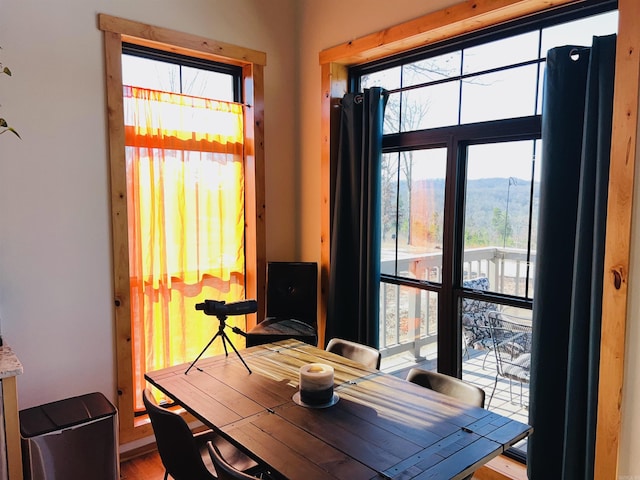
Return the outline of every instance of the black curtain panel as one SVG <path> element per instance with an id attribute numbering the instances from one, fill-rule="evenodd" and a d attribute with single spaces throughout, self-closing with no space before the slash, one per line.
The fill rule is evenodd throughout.
<path id="1" fill-rule="evenodd" d="M 327 310 L 326 339 L 338 337 L 367 344 L 377 348 L 379 343 L 379 301 L 381 226 L 381 150 L 384 112 L 387 96 L 383 88 L 375 87 L 360 93 L 346 95 L 342 98 L 339 149 L 336 165 L 332 165 L 332 205 L 329 292 Z"/>
<path id="2" fill-rule="evenodd" d="M 542 164 L 533 325 L 533 342 L 530 399 L 530 421 L 534 429 L 528 444 L 528 470 L 530 479 L 593 479 L 597 403 L 604 252 L 610 151 L 616 35 L 594 38 L 592 48 L 565 46 L 548 51 L 542 113 Z"/>

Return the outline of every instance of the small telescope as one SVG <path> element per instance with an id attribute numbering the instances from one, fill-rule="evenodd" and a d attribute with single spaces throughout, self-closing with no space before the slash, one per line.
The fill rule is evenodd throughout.
<path id="1" fill-rule="evenodd" d="M 256 300 L 246 300 L 229 303 L 228 304 L 224 301 L 206 300 L 202 303 L 195 304 L 195 309 L 203 311 L 206 315 L 212 315 L 217 317 L 219 321 L 219 326 L 218 331 L 191 364 L 184 373 L 187 374 L 199 359 L 218 336 L 221 336 L 225 354 L 228 357 L 227 343 L 231 346 L 250 374 L 251 370 L 229 338 L 224 330 L 226 326 L 226 320 L 227 316 L 255 313 L 258 305 Z M 231 328 L 235 333 L 246 336 L 246 333 L 236 327 Z"/>
<path id="2" fill-rule="evenodd" d="M 205 314 L 220 317 L 224 317 L 236 315 L 243 315 L 257 312 L 257 300 L 246 300 L 229 303 L 224 302 L 226 301 L 206 300 L 202 303 L 195 304 L 195 309 L 204 311 Z"/>

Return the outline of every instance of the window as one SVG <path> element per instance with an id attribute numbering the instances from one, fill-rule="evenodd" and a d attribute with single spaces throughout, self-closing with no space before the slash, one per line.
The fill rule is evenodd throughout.
<path id="1" fill-rule="evenodd" d="M 535 278 L 538 192 L 540 187 L 540 125 L 542 86 L 546 51 L 558 45 L 591 43 L 591 36 L 615 33 L 618 22 L 614 3 L 601 3 L 593 5 L 562 9 L 546 15 L 447 42 L 350 69 L 351 86 L 356 90 L 380 85 L 389 91 L 383 140 L 381 290 L 380 340 L 384 355 L 383 366 L 397 363 L 397 355 L 411 351 L 417 360 L 429 362 L 430 367 L 478 384 L 491 396 L 496 369 L 488 330 L 476 320 L 488 311 L 499 312 L 503 317 L 530 324 Z M 511 393 L 509 381 L 500 382 L 488 408 L 527 421 L 528 384 L 515 384 Z"/>
<path id="2" fill-rule="evenodd" d="M 256 182 L 264 176 L 264 152 L 262 148 L 263 89 L 262 69 L 266 61 L 263 53 L 107 16 L 100 14 L 100 28 L 105 31 L 105 44 L 111 175 L 118 398 L 121 443 L 152 435 L 148 420 L 134 416 L 139 400 L 137 393 L 145 368 L 134 362 L 137 354 L 165 350 L 169 364 L 193 360 L 217 330 L 216 320 L 195 311 L 194 305 L 206 298 L 234 301 L 239 297 L 256 298 L 261 305 L 265 274 L 263 232 L 264 187 Z M 136 316 L 163 319 L 150 348 L 141 347 L 140 332 L 131 318 Z M 135 113 L 140 106 L 149 111 L 158 108 L 171 114 L 151 115 L 152 123 L 147 128 L 145 115 Z M 222 229 L 232 249 L 221 251 L 212 241 Z M 169 344 L 176 330 L 186 330 L 187 340 Z M 247 328 L 251 328 L 264 311 L 247 317 Z M 222 125 L 214 139 L 211 135 L 211 125 Z M 151 229 L 148 219 L 169 228 Z M 176 326 L 172 320 L 185 314 L 184 322 Z M 170 297 L 172 302 L 154 302 L 160 296 Z M 163 129 L 172 131 L 165 139 L 157 133 Z M 183 116 L 183 125 L 176 129 L 178 114 Z M 145 258 L 136 252 L 152 252 Z M 209 124 L 205 129 L 198 127 L 203 121 Z M 164 208 L 157 201 L 164 195 Z M 206 228 L 212 222 L 217 228 Z"/>
<path id="3" fill-rule="evenodd" d="M 196 305 L 206 299 L 231 302 L 245 298 L 244 202 L 244 145 L 243 106 L 232 101 L 241 95 L 233 87 L 238 84 L 239 68 L 226 73 L 222 65 L 200 61 L 200 68 L 188 66 L 184 59 L 126 45 L 123 49 L 123 66 L 126 175 L 127 179 L 129 255 L 135 410 L 143 413 L 142 392 L 146 385 L 143 373 L 194 360 L 216 330 L 215 320 L 196 310 Z M 206 350 L 204 357 L 224 352 L 222 343 L 212 343 Z M 226 323 L 246 331 L 244 316 L 234 316 Z"/>

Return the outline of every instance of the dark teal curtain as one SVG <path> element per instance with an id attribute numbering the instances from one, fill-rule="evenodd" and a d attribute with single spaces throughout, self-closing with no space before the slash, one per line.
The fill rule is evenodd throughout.
<path id="1" fill-rule="evenodd" d="M 341 103 L 341 116 L 339 150 L 336 164 L 331 167 L 332 190 L 331 195 L 331 256 L 326 331 L 326 339 L 338 337 L 366 344 L 377 348 L 379 344 L 379 301 L 381 226 L 381 153 L 384 110 L 387 98 L 386 92 L 382 88 L 376 87 L 357 94 L 350 93 L 344 96 Z"/>
<path id="2" fill-rule="evenodd" d="M 611 132 L 616 36 L 594 37 L 592 48 L 566 46 L 548 51 L 542 117 L 542 161 L 539 223 L 533 320 L 534 324 L 530 398 L 530 421 L 534 429 L 528 444 L 528 477 L 534 480 L 561 479 L 593 479 L 597 403 L 604 252 Z"/>

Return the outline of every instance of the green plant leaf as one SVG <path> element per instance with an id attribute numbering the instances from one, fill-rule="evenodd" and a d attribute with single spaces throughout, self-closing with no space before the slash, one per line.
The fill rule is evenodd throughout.
<path id="1" fill-rule="evenodd" d="M 9 76 L 11 76 L 12 75 L 10 69 L 8 67 L 4 67 L 2 71 L 4 73 L 8 75 Z"/>
<path id="2" fill-rule="evenodd" d="M 4 128 L 6 129 L 0 131 L 0 135 L 1 135 L 7 132 L 10 132 L 17 136 L 17 137 L 21 139 L 21 137 L 17 131 L 11 127 Z"/>

